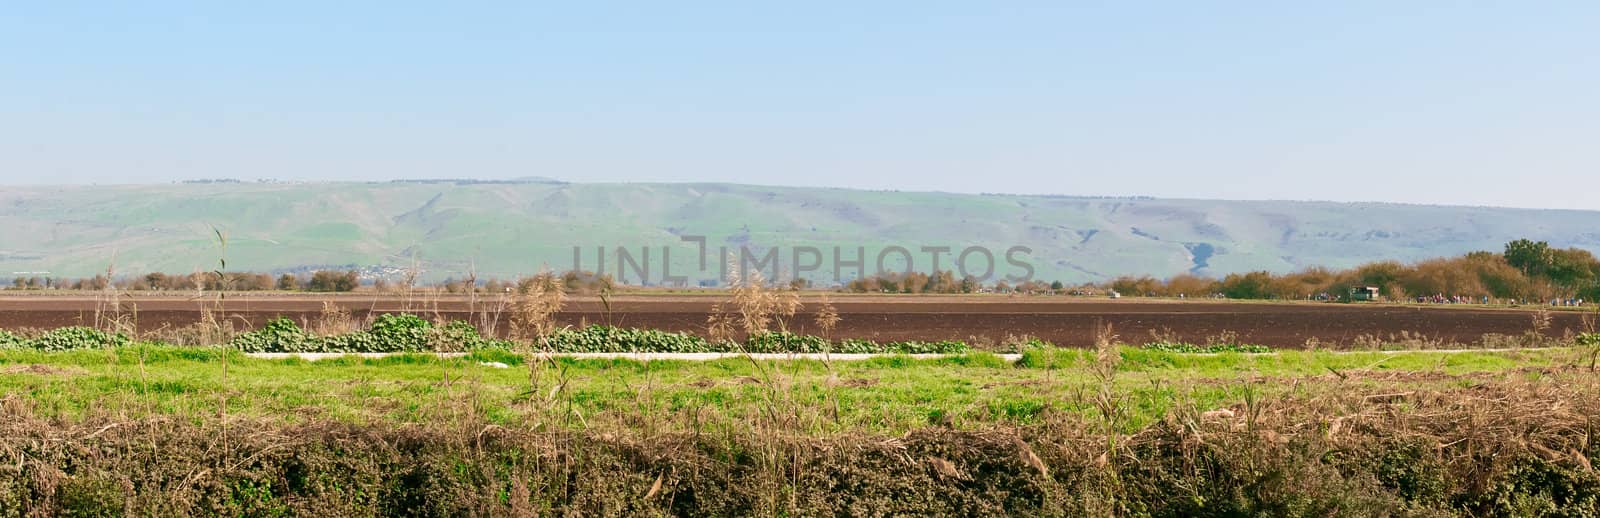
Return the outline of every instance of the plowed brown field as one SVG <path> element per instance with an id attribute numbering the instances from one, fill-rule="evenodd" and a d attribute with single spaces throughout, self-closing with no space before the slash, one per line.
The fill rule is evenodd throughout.
<path id="1" fill-rule="evenodd" d="M 1109 323 L 1126 342 L 1147 342 L 1153 330 L 1166 330 L 1183 339 L 1199 342 L 1224 332 L 1237 333 L 1241 342 L 1297 348 L 1313 337 L 1325 343 L 1349 343 L 1364 335 L 1387 337 L 1405 332 L 1447 342 L 1471 343 L 1488 334 L 1519 335 L 1532 329 L 1532 312 L 1526 310 L 1458 307 L 1429 307 L 1369 304 L 1261 303 L 1252 302 L 1119 300 L 1049 297 L 953 296 L 906 297 L 894 296 L 840 296 L 833 299 L 842 319 L 834 337 L 885 340 L 973 339 L 999 341 L 1009 335 L 1031 335 L 1062 345 L 1091 344 L 1095 322 Z M 371 313 L 407 312 L 453 319 L 466 319 L 469 302 L 459 297 L 407 301 L 401 298 L 354 295 L 278 295 L 230 295 L 224 304 L 227 319 L 257 325 L 279 316 L 309 321 L 320 315 L 324 301 L 332 301 L 362 319 Z M 609 323 L 619 326 L 702 332 L 710 309 L 719 298 L 686 294 L 614 297 L 609 311 L 595 298 L 572 298 L 559 318 L 566 324 Z M 91 297 L 41 295 L 0 297 L 0 328 L 46 328 L 93 323 L 97 307 L 106 307 Z M 203 301 L 180 296 L 122 297 L 118 301 L 126 313 L 134 313 L 140 330 L 187 326 L 198 322 Z M 1550 336 L 1583 330 L 1581 313 L 1551 310 Z M 816 308 L 815 299 L 808 297 L 806 307 L 789 328 L 801 332 L 816 332 L 807 311 Z M 496 304 L 492 301 L 478 304 L 492 313 Z"/>

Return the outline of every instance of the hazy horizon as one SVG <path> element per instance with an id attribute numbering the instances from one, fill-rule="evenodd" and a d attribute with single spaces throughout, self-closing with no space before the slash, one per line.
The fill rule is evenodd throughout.
<path id="1" fill-rule="evenodd" d="M 983 5 L 817 3 L 790 8 L 690 4 L 532 5 L 505 3 L 441 9 L 405 4 L 288 3 L 255 6 L 164 3 L 121 6 L 24 5 L 0 19 L 0 94 L 0 185 L 142 184 L 208 178 L 350 181 L 464 177 L 494 179 L 536 176 L 597 183 L 730 183 L 883 190 L 1247 200 L 1293 200 L 1600 210 L 1586 188 L 1600 167 L 1600 37 L 1600 4 L 1572 2 L 1539 5 L 1433 5 L 1374 2 L 1330 5 L 1072 5 L 1053 2 Z"/>
<path id="2" fill-rule="evenodd" d="M 1041 192 L 970 192 L 930 189 L 878 189 L 851 187 L 705 181 L 591 181 L 541 177 L 499 178 L 481 178 L 461 177 L 457 178 L 330 179 L 296 179 L 194 178 L 155 182 L 123 183 L 114 182 L 98 183 L 32 183 L 10 184 L 0 183 L 0 187 L 60 188 L 131 187 L 174 185 L 275 185 L 334 184 L 382 184 L 406 182 L 417 183 L 475 182 L 480 183 L 537 183 L 603 185 L 733 185 L 760 188 L 838 190 L 891 193 L 923 193 L 988 196 L 1052 197 L 1096 199 L 1239 202 L 1265 202 L 1392 205 L 1427 207 L 1450 207 L 1591 212 L 1600 212 L 1600 209 L 1582 208 L 1562 208 L 1393 201 L 1271 198 L 1204 198 L 1173 196 L 1155 196 L 1140 194 L 1092 194 Z"/>

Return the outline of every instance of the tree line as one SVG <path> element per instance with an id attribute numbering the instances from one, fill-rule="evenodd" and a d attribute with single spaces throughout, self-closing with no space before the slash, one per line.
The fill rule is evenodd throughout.
<path id="1" fill-rule="evenodd" d="M 1262 271 L 1229 274 L 1220 279 L 1187 273 L 1163 279 L 1147 276 L 1122 276 L 1107 282 L 1068 287 L 1059 281 L 1032 280 L 1012 285 L 1002 280 L 988 285 L 971 276 L 958 277 L 950 271 L 890 273 L 854 279 L 839 288 L 843 291 L 862 293 L 949 294 L 988 292 L 1039 294 L 1097 294 L 1112 291 L 1128 296 L 1221 297 L 1240 299 L 1345 299 L 1353 288 L 1376 287 L 1385 298 L 1397 300 L 1436 296 L 1521 301 L 1563 299 L 1600 300 L 1600 260 L 1585 249 L 1551 247 L 1547 242 L 1521 239 L 1506 244 L 1502 252 L 1476 251 L 1452 258 L 1431 259 L 1409 264 L 1396 261 L 1377 261 L 1346 269 L 1312 267 L 1285 274 Z M 223 273 L 199 272 L 184 274 L 155 273 L 111 279 L 104 275 L 75 279 L 18 276 L 12 280 L 12 289 L 102 290 L 112 288 L 134 291 L 270 291 L 349 292 L 364 284 L 356 270 L 324 270 L 301 275 L 240 272 Z M 450 278 L 433 286 L 450 293 L 525 293 L 535 284 L 560 286 L 569 293 L 586 294 L 612 290 L 620 286 L 610 275 L 586 271 L 570 271 L 506 279 Z M 379 278 L 369 284 L 379 292 L 418 286 L 414 281 L 395 282 Z M 788 286 L 796 290 L 810 286 L 802 280 Z"/>
<path id="2" fill-rule="evenodd" d="M 59 277 L 19 276 L 13 279 L 11 288 L 18 290 L 103 290 L 111 288 L 128 291 L 268 291 L 349 292 L 367 284 L 379 292 L 406 290 L 407 286 L 440 289 L 449 293 L 528 293 L 535 284 L 561 287 L 569 293 L 586 294 L 610 290 L 620 285 L 609 275 L 585 271 L 570 271 L 558 274 L 544 273 L 507 280 L 497 279 L 482 280 L 472 277 L 463 279 L 451 278 L 432 284 L 374 278 L 365 283 L 357 270 L 322 270 L 300 275 L 285 273 L 275 277 L 265 273 L 243 272 L 197 272 L 182 274 L 156 272 L 112 278 L 103 274 L 92 277 L 71 279 Z"/>
<path id="3" fill-rule="evenodd" d="M 1376 287 L 1384 297 L 1395 301 L 1434 296 L 1523 301 L 1566 299 L 1600 300 L 1600 261 L 1589 251 L 1577 248 L 1557 249 L 1542 241 L 1520 239 L 1507 244 L 1502 252 L 1477 251 L 1452 258 L 1438 258 L 1408 264 L 1397 261 L 1380 261 L 1340 270 L 1316 267 L 1285 274 L 1262 271 L 1230 274 L 1220 279 L 1187 274 L 1160 280 L 1147 276 L 1123 276 L 1101 286 L 1125 295 L 1144 296 L 1192 297 L 1219 296 L 1242 299 L 1302 299 L 1326 297 L 1336 300 L 1347 297 L 1351 288 Z"/>
<path id="4" fill-rule="evenodd" d="M 154 272 L 133 276 L 109 277 L 103 274 L 92 277 L 71 279 L 58 277 L 20 276 L 13 279 L 11 289 L 26 290 L 34 289 L 43 290 L 103 290 L 111 288 L 129 291 L 287 291 L 342 292 L 353 291 L 362 284 L 358 272 L 353 270 L 340 271 L 326 270 L 303 275 L 285 274 L 275 277 L 266 273 L 243 272 L 199 272 L 184 274 Z"/>

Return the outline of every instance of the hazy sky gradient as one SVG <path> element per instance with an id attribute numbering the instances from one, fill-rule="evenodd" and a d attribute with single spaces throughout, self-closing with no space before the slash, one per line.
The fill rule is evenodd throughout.
<path id="1" fill-rule="evenodd" d="M 161 182 L 190 178 L 360 179 L 546 176 L 575 181 L 709 181 L 889 189 L 1251 199 L 1317 199 L 1600 209 L 1600 2 L 849 2 L 603 3 L 599 2 L 406 4 L 391 2 L 62 2 L 21 2 L 0 9 L 0 184 Z"/>

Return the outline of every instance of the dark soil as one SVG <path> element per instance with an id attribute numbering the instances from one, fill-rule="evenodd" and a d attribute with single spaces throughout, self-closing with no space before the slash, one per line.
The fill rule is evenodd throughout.
<path id="1" fill-rule="evenodd" d="M 1387 339 L 1405 333 L 1445 343 L 1473 344 L 1486 335 L 1522 335 L 1532 328 L 1532 313 L 1525 310 L 1354 304 L 1122 301 L 1057 297 L 844 297 L 834 302 L 842 318 L 832 337 L 882 341 L 959 339 L 977 342 L 1001 342 L 1009 336 L 1029 335 L 1064 346 L 1091 345 L 1096 322 L 1109 323 L 1123 340 L 1136 343 L 1150 340 L 1152 331 L 1168 331 L 1179 339 L 1199 343 L 1228 331 L 1236 334 L 1239 342 L 1286 348 L 1300 347 L 1313 337 L 1325 345 L 1350 343 L 1365 335 Z M 599 324 L 702 333 L 715 298 L 702 296 L 634 296 L 614 301 L 609 312 L 596 300 L 574 299 L 558 317 L 567 325 Z M 332 300 L 361 320 L 372 313 L 406 312 L 407 306 L 401 299 L 364 296 L 278 296 L 234 297 L 225 303 L 225 316 L 231 322 L 256 326 L 279 316 L 308 322 L 317 319 L 324 300 Z M 0 329 L 47 328 L 94 323 L 96 303 L 93 299 L 43 296 L 0 298 Z M 137 325 L 142 331 L 188 326 L 198 322 L 203 302 L 175 296 L 121 299 L 126 315 L 137 309 Z M 431 302 L 412 302 L 411 311 L 431 318 L 466 319 L 468 305 L 458 297 Z M 1552 310 L 1547 335 L 1555 337 L 1583 330 L 1581 313 Z M 796 332 L 815 332 L 810 313 L 817 305 L 811 300 L 789 327 Z"/>

